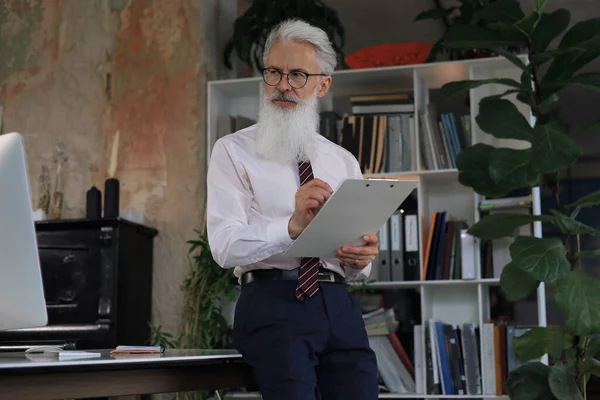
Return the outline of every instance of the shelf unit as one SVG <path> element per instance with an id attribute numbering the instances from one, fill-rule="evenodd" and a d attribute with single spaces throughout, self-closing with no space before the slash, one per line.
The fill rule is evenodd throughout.
<path id="1" fill-rule="evenodd" d="M 481 79 L 507 77 L 520 81 L 520 70 L 503 58 L 484 58 L 480 59 L 391 67 L 337 71 L 332 74 L 333 81 L 328 95 L 319 100 L 320 110 L 335 110 L 338 114 L 351 113 L 347 96 L 410 91 L 414 93 L 415 116 L 423 110 L 435 91 L 448 82 L 467 79 Z M 475 280 L 426 281 L 422 275 L 420 281 L 381 282 L 377 280 L 377 268 L 373 268 L 370 278 L 376 281 L 368 287 L 379 290 L 417 289 L 420 293 L 422 323 L 432 318 L 451 324 L 472 323 L 480 326 L 490 318 L 489 287 L 499 286 L 499 279 L 481 279 L 480 255 L 476 253 L 475 262 L 477 275 Z M 454 169 L 434 170 L 421 170 L 421 163 L 417 162 L 418 169 L 414 171 L 365 175 L 365 178 L 391 178 L 417 180 L 418 204 L 419 238 L 423 238 L 422 230 L 428 226 L 433 211 L 445 210 L 458 219 L 463 219 L 471 226 L 480 219 L 478 208 L 481 197 L 471 189 L 460 184 L 458 180 L 458 171 Z M 217 119 L 219 115 L 238 115 L 257 120 L 261 77 L 213 81 L 207 84 L 207 160 L 209 159 L 216 135 Z M 445 107 L 457 107 L 470 115 L 472 143 L 485 143 L 500 147 L 522 148 L 524 143 L 512 140 L 498 140 L 479 129 L 475 120 L 478 110 L 478 103 L 484 97 L 505 92 L 506 87 L 499 85 L 485 85 L 469 91 L 464 103 L 456 102 Z M 490 399 L 507 397 L 490 394 L 470 396 L 460 395 L 450 396 L 419 394 L 382 394 L 379 398 L 483 398 Z M 541 283 L 537 296 L 537 313 L 528 324 L 546 326 L 545 288 Z M 531 192 L 533 200 L 533 212 L 538 215 L 541 211 L 539 188 Z M 533 125 L 534 121 L 529 110 L 511 96 L 505 97 L 514 102 Z M 414 130 L 417 142 L 417 159 L 420 159 L 418 142 L 422 131 L 418 118 L 414 118 Z M 422 265 L 426 244 L 419 239 L 420 261 Z M 541 238 L 541 222 L 535 222 L 533 234 Z"/>
<path id="2" fill-rule="evenodd" d="M 450 399 L 464 400 L 469 399 L 476 399 L 481 400 L 486 399 L 505 400 L 509 400 L 509 396 L 483 395 L 441 395 L 416 395 L 410 394 L 410 395 L 386 393 L 382 393 L 379 396 L 380 399 Z M 250 393 L 228 393 L 223 396 L 223 400 L 236 400 L 240 399 L 249 400 L 258 400 L 262 399 L 261 395 L 257 393 L 252 392 Z"/>

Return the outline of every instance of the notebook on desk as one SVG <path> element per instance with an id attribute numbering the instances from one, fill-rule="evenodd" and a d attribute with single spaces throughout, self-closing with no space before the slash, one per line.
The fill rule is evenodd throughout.
<path id="1" fill-rule="evenodd" d="M 160 346 L 135 346 L 119 345 L 116 349 L 111 351 L 111 355 L 120 354 L 160 354 L 164 352 L 164 347 Z"/>
<path id="2" fill-rule="evenodd" d="M 26 350 L 25 353 L 28 356 L 39 356 L 56 358 L 60 360 L 70 360 L 86 358 L 94 358 L 101 357 L 101 353 L 97 352 L 93 352 L 77 350 L 65 350 L 60 347 L 52 346 L 36 346 L 38 347 L 33 347 Z"/>

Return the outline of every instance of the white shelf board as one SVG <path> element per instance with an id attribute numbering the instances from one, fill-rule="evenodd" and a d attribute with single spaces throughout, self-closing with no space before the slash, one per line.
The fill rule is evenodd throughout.
<path id="1" fill-rule="evenodd" d="M 406 398 L 413 399 L 508 399 L 508 396 L 488 395 L 434 395 L 412 394 L 381 393 L 379 396 L 380 399 L 402 399 Z"/>
<path id="2" fill-rule="evenodd" d="M 490 279 L 456 280 L 426 280 L 404 281 L 382 281 L 367 283 L 364 284 L 367 288 L 376 289 L 412 288 L 416 288 L 426 286 L 449 286 L 472 285 L 476 285 L 478 284 L 494 286 L 499 284 L 499 279 L 495 278 Z M 363 283 L 355 283 L 351 281 L 347 283 L 352 286 L 359 286 Z"/>
<path id="3" fill-rule="evenodd" d="M 445 83 L 456 80 L 469 79 L 470 66 L 480 66 L 484 68 L 493 68 L 511 65 L 502 57 L 491 57 L 481 59 L 463 60 L 384 67 L 357 69 L 336 70 L 332 74 L 333 80 L 331 90 L 335 96 L 355 93 L 360 94 L 364 91 L 377 92 L 383 90 L 387 92 L 403 90 L 413 90 L 413 71 L 417 70 L 419 75 L 425 79 L 431 88 L 439 87 Z M 259 86 L 262 82 L 262 76 L 219 80 L 212 80 L 207 83 L 214 89 L 220 90 L 230 95 L 239 96 L 257 95 Z M 526 56 L 521 56 L 521 60 L 526 60 Z"/>
<path id="4" fill-rule="evenodd" d="M 379 393 L 379 399 L 455 399 L 508 399 L 508 396 L 488 395 L 435 395 L 413 394 L 384 393 L 383 393 Z M 261 395 L 258 393 L 228 393 L 223 396 L 224 399 L 262 399 Z"/>
<path id="5" fill-rule="evenodd" d="M 458 176 L 458 169 L 439 169 L 437 170 L 426 170 L 412 171 L 392 172 L 388 172 L 376 174 L 364 174 L 364 178 L 371 179 L 378 179 L 376 178 L 385 179 L 395 178 L 400 179 L 417 179 L 418 177 L 422 177 L 425 179 L 431 178 L 436 179 L 434 178 L 448 179 L 453 177 Z"/>

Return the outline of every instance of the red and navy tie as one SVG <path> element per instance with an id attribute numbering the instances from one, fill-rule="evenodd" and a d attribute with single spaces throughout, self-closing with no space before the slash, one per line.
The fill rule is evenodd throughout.
<path id="1" fill-rule="evenodd" d="M 320 261 L 318 257 L 309 258 L 304 256 L 301 260 L 296 292 L 296 296 L 299 300 L 303 300 L 306 296 L 311 297 L 319 290 L 318 277 L 319 267 Z M 309 161 L 299 162 L 300 184 L 301 186 L 313 179 L 313 173 L 311 165 Z"/>

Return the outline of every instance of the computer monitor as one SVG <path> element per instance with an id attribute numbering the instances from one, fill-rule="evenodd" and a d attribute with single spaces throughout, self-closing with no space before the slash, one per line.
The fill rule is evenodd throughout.
<path id="1" fill-rule="evenodd" d="M 24 147 L 22 136 L 17 133 L 0 134 L 0 330 L 41 327 L 47 325 L 47 314 L 36 235 L 32 212 L 32 208 Z"/>

